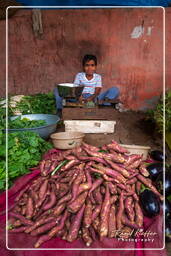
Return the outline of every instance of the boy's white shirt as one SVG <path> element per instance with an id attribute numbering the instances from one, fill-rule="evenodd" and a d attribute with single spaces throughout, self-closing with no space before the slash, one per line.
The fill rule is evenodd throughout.
<path id="1" fill-rule="evenodd" d="M 85 72 L 79 72 L 76 76 L 74 82 L 74 84 L 81 85 L 85 86 L 84 87 L 82 94 L 86 93 L 93 94 L 94 94 L 96 86 L 97 87 L 102 87 L 102 80 L 101 75 L 100 75 L 96 73 L 93 74 L 93 78 L 90 80 L 87 79 L 86 76 Z"/>

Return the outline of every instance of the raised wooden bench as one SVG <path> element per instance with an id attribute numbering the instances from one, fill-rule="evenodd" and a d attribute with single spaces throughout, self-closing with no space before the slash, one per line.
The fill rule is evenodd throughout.
<path id="1" fill-rule="evenodd" d="M 64 107 L 62 111 L 62 119 L 65 120 L 103 120 L 115 120 L 115 114 L 117 110 L 111 107 L 99 107 L 89 108 L 69 107 Z"/>

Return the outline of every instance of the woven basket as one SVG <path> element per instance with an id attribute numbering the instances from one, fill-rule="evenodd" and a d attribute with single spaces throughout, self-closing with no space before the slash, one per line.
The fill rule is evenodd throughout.
<path id="1" fill-rule="evenodd" d="M 0 0 L 0 20 L 5 19 L 6 19 L 6 8 L 9 6 L 22 6 L 22 4 L 17 2 L 14 0 Z M 10 8 L 8 11 L 8 17 L 10 17 L 15 14 L 18 9 L 19 8 Z"/>

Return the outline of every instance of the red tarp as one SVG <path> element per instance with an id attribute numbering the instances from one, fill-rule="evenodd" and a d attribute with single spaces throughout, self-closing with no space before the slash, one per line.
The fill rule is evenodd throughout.
<path id="1" fill-rule="evenodd" d="M 67 242 L 58 238 L 54 238 L 43 244 L 41 248 L 46 248 L 46 250 L 41 250 L 35 249 L 38 251 L 28 250 L 15 250 L 15 248 L 34 248 L 34 244 L 37 238 L 33 237 L 28 234 L 23 233 L 15 234 L 8 234 L 8 247 L 14 250 L 10 250 L 6 249 L 5 221 L 6 221 L 5 215 L 6 213 L 5 209 L 6 205 L 6 197 L 5 192 L 0 195 L 0 256 L 18 256 L 22 255 L 27 256 L 37 255 L 46 256 L 52 255 L 69 256 L 86 256 L 87 254 L 90 256 L 113 256 L 111 255 L 120 256 L 167 256 L 167 255 L 165 250 L 141 250 L 137 251 L 133 250 L 118 250 L 114 251 L 108 250 L 88 250 L 81 250 L 69 251 L 65 250 L 53 251 L 48 250 L 48 248 L 86 248 L 82 240 L 78 239 L 72 243 Z M 150 239 L 154 238 L 153 242 L 120 241 L 116 238 L 110 239 L 106 238 L 102 241 L 96 241 L 92 244 L 91 248 L 157 248 L 161 248 L 163 243 L 162 241 L 163 239 L 162 229 L 163 221 L 162 216 L 158 216 L 152 219 L 146 218 L 144 220 L 144 231 L 148 230 L 148 231 L 157 233 L 157 235 L 149 237 Z M 8 204 L 9 210 L 14 204 L 14 200 L 17 195 L 26 185 L 30 183 L 39 175 L 40 171 L 39 169 L 34 169 L 31 173 L 19 178 L 8 192 Z M 49 156 L 46 154 L 45 158 Z M 50 152 L 53 153 L 54 149 Z"/>

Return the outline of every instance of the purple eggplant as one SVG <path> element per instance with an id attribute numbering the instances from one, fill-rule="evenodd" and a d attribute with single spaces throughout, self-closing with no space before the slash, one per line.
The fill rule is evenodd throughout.
<path id="1" fill-rule="evenodd" d="M 159 174 L 163 172 L 163 164 L 161 163 L 153 163 L 151 164 L 146 167 L 150 175 L 149 177 L 152 181 L 156 181 L 157 178 Z"/>
<path id="2" fill-rule="evenodd" d="M 150 157 L 154 160 L 161 162 L 163 162 L 165 157 L 166 160 L 166 156 L 164 156 L 163 152 L 158 150 L 155 150 L 150 152 Z"/>
<path id="3" fill-rule="evenodd" d="M 145 216 L 150 217 L 150 218 L 158 215 L 160 211 L 160 203 L 159 199 L 151 190 L 145 189 L 144 191 L 140 193 L 139 197 L 140 201 L 140 204 Z"/>

